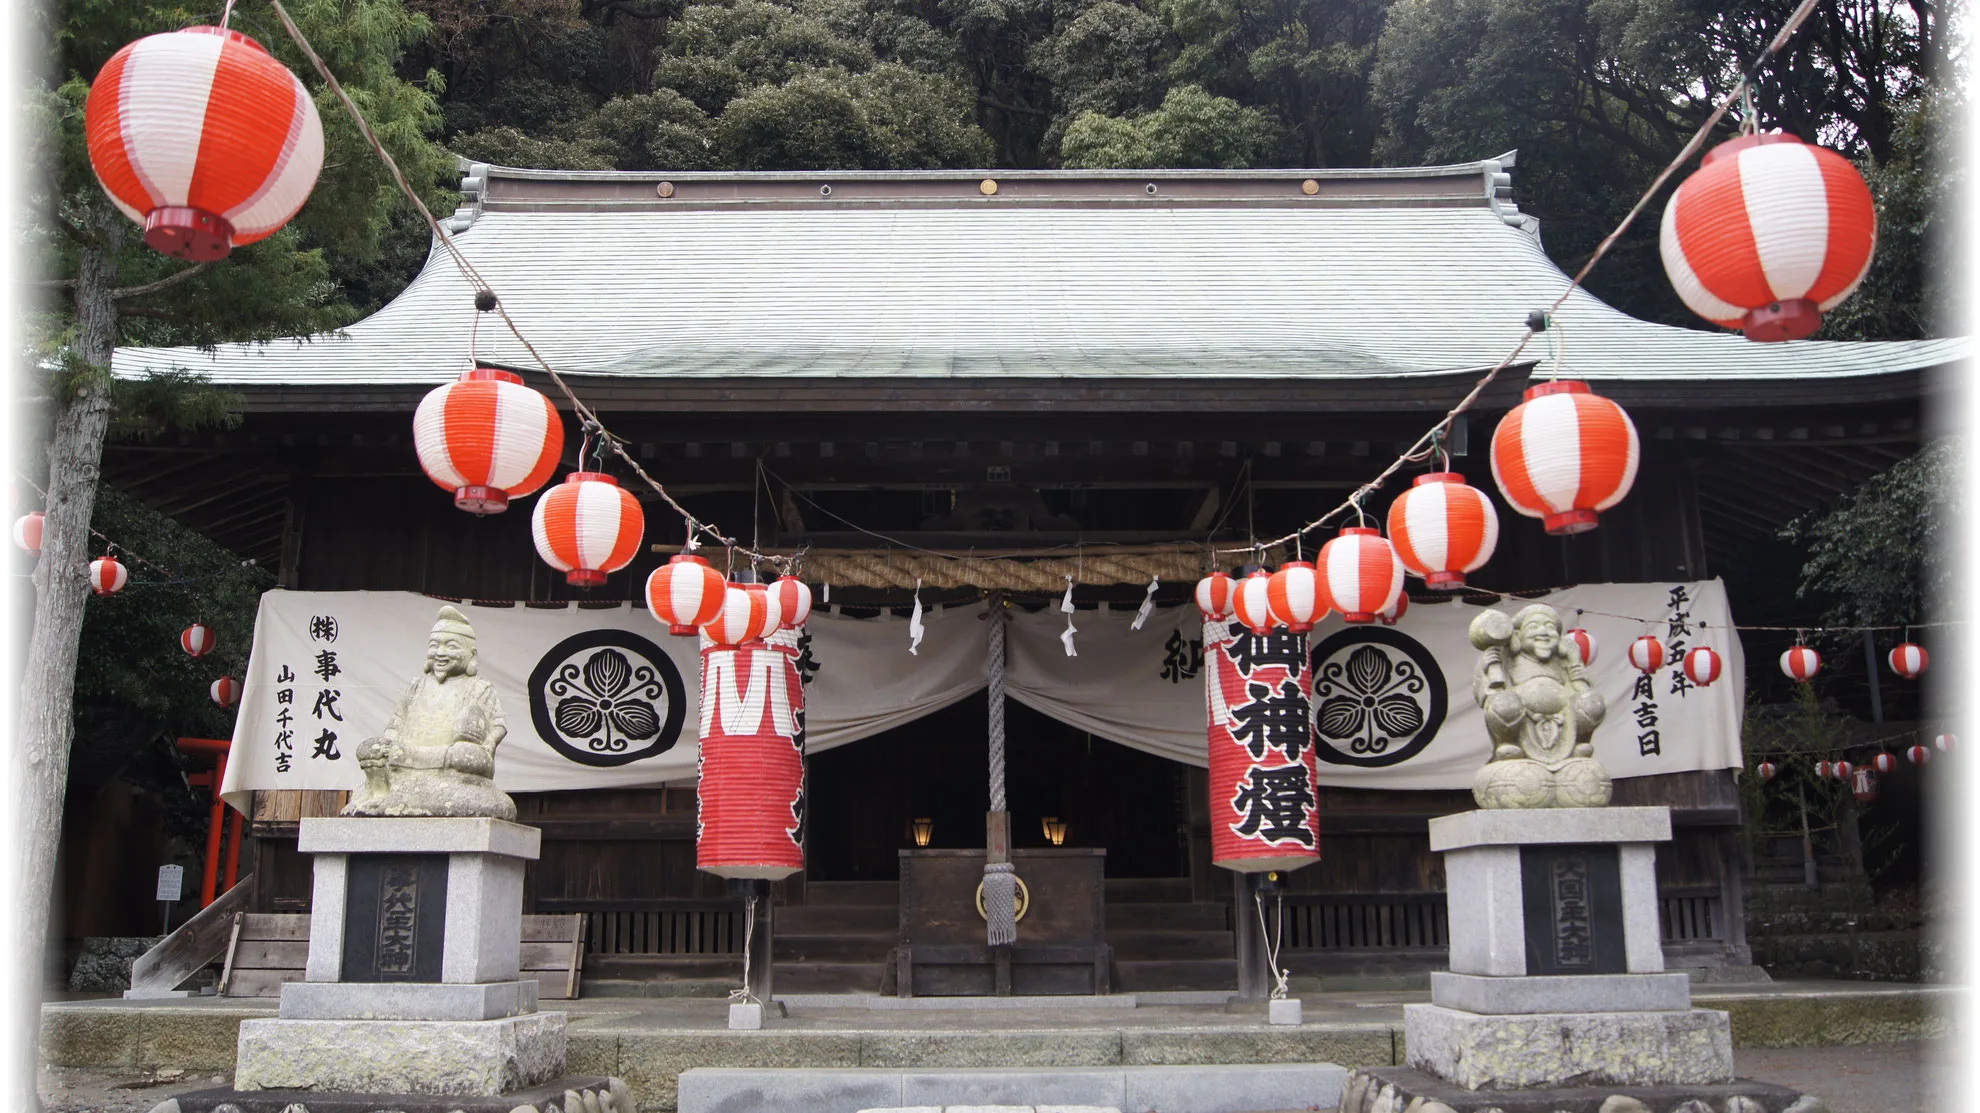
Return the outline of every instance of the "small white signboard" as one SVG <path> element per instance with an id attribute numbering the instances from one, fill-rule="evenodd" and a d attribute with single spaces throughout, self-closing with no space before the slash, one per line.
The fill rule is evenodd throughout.
<path id="1" fill-rule="evenodd" d="M 164 902 L 176 902 L 182 899 L 184 876 L 184 867 L 176 864 L 166 864 L 159 868 L 157 883 L 156 900 Z"/>

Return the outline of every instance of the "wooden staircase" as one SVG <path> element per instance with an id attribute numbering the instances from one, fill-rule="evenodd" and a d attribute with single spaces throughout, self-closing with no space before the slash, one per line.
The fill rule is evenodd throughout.
<path id="1" fill-rule="evenodd" d="M 813 882 L 805 885 L 805 906 L 779 906 L 774 912 L 774 991 L 779 994 L 880 993 L 890 951 L 897 939 L 899 915 L 899 883 L 892 881 Z"/>
<path id="2" fill-rule="evenodd" d="M 1122 993 L 1191 990 L 1237 990 L 1237 976 L 1234 936 L 1228 922 L 1228 906 L 1220 902 L 1192 902 L 1189 878 L 1157 879 L 1107 879 L 1105 886 L 1107 940 L 1114 950 L 1113 988 Z"/>

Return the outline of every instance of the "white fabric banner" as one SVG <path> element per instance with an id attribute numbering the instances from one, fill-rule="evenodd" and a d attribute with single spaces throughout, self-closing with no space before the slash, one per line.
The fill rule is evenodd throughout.
<path id="1" fill-rule="evenodd" d="M 480 672 L 500 693 L 508 734 L 497 755 L 496 783 L 511 792 L 630 786 L 691 779 L 696 773 L 699 659 L 696 639 L 671 637 L 644 609 L 469 605 L 460 606 L 476 629 Z M 352 752 L 387 723 L 396 701 L 424 666 L 424 646 L 441 600 L 408 592 L 271 592 L 262 598 L 223 794 L 238 809 L 256 789 L 352 789 L 362 780 Z M 1590 676 L 1609 704 L 1595 737 L 1597 755 L 1616 777 L 1739 766 L 1745 667 L 1721 583 L 1585 585 L 1543 597 L 1599 642 Z M 1316 737 L 1321 784 L 1386 789 L 1465 789 L 1491 749 L 1470 685 L 1475 660 L 1467 626 L 1480 608 L 1455 602 L 1415 604 L 1397 626 L 1347 626 L 1333 615 L 1312 632 Z M 1137 632 L 1131 611 L 1077 611 L 1076 657 L 1065 654 L 1063 612 L 1014 612 L 1007 641 L 1007 691 L 1014 700 L 1099 737 L 1200 767 L 1206 760 L 1200 617 L 1188 605 L 1157 609 Z M 808 750 L 824 750 L 891 729 L 971 696 L 987 684 L 987 628 L 979 605 L 924 612 L 924 637 L 910 655 L 909 621 L 889 616 L 857 619 L 814 609 L 800 665 L 806 676 Z M 1724 678 L 1706 690 L 1682 680 L 1681 649 L 1707 643 L 1724 655 Z M 1672 664 L 1647 679 L 1626 663 L 1627 643 L 1646 631 L 1665 639 Z"/>

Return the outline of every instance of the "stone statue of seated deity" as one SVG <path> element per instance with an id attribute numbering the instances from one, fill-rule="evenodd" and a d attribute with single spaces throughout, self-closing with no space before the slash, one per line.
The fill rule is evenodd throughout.
<path id="1" fill-rule="evenodd" d="M 514 820 L 517 813 L 513 800 L 493 784 L 494 752 L 507 733 L 493 684 L 478 677 L 475 635 L 465 616 L 453 606 L 442 606 L 428 639 L 425 671 L 406 689 L 382 734 L 359 743 L 354 754 L 367 780 L 340 814 L 348 816 L 470 816 Z"/>
<path id="2" fill-rule="evenodd" d="M 1551 606 L 1535 603 L 1510 616 L 1499 610 L 1486 610 L 1470 624 L 1470 641 L 1482 653 L 1474 673 L 1474 693 L 1482 709 L 1494 748 L 1492 759 L 1474 777 L 1473 796 L 1481 808 L 1597 807 L 1609 803 L 1613 781 L 1593 754 L 1592 735 L 1607 713 L 1604 700 L 1588 681 L 1576 644 L 1563 638 L 1560 615 Z"/>

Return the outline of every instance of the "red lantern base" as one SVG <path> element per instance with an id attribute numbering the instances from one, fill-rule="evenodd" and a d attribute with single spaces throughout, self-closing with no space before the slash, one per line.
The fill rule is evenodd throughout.
<path id="1" fill-rule="evenodd" d="M 1577 508 L 1562 513 L 1547 515 L 1544 519 L 1545 532 L 1551 535 L 1569 535 L 1594 530 L 1598 525 L 1599 513 L 1591 509 Z"/>
<path id="2" fill-rule="evenodd" d="M 1432 571 L 1425 578 L 1425 585 L 1434 590 L 1447 591 L 1463 589 L 1465 583 L 1464 574 L 1460 572 L 1446 571 Z"/>
<path id="3" fill-rule="evenodd" d="M 569 571 L 566 576 L 567 582 L 573 586 L 588 588 L 600 587 L 606 584 L 608 577 L 606 572 L 600 570 L 579 568 Z"/>
<path id="4" fill-rule="evenodd" d="M 1378 614 L 1365 612 L 1342 612 L 1343 621 L 1349 624 L 1370 624 L 1377 620 Z"/>
<path id="5" fill-rule="evenodd" d="M 1814 301 L 1803 298 L 1775 303 L 1748 311 L 1742 319 L 1742 331 L 1749 340 L 1760 342 L 1775 342 L 1799 339 L 1812 335 L 1820 326 L 1822 315 Z"/>
<path id="6" fill-rule="evenodd" d="M 669 630 L 670 634 L 676 636 L 694 636 L 697 632 L 697 628 L 692 626 L 680 625 L 670 625 Z"/>
<path id="7" fill-rule="evenodd" d="M 233 227 L 225 218 L 194 208 L 173 206 L 154 209 L 145 216 L 144 240 L 147 245 L 163 254 L 196 262 L 211 262 L 225 258 L 231 250 Z"/>
<path id="8" fill-rule="evenodd" d="M 505 512 L 509 502 L 507 492 L 501 489 L 484 486 L 468 486 L 457 489 L 455 501 L 457 508 L 479 515 L 484 515 Z"/>

